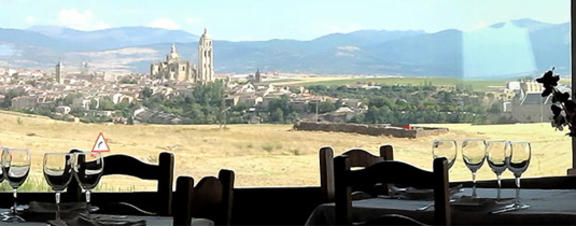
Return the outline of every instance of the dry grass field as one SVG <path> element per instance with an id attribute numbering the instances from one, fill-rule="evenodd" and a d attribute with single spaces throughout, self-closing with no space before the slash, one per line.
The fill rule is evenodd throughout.
<path id="1" fill-rule="evenodd" d="M 7 112 L 0 112 L 0 140 L 5 146 L 31 149 L 32 155 L 32 172 L 28 184 L 38 184 L 24 189 L 30 190 L 47 189 L 39 185 L 44 185 L 41 167 L 43 153 L 66 151 L 75 148 L 90 150 L 99 132 L 103 132 L 112 150 L 111 154 L 127 154 L 135 156 L 145 161 L 155 162 L 159 152 L 168 151 L 175 153 L 176 165 L 176 175 L 190 175 L 196 178 L 208 175 L 216 175 L 219 169 L 224 168 L 233 169 L 237 174 L 236 186 L 286 186 L 319 185 L 317 150 L 322 146 L 330 145 L 339 153 L 347 149 L 356 147 L 369 149 L 376 154 L 379 144 L 394 144 L 396 158 L 427 169 L 431 169 L 431 142 L 435 139 L 455 139 L 459 141 L 466 138 L 475 138 L 521 140 L 530 141 L 533 145 L 533 160 L 526 174 L 528 176 L 563 175 L 571 165 L 570 139 L 552 128 L 547 124 L 487 125 L 451 124 L 447 125 L 436 125 L 450 128 L 450 132 L 440 136 L 415 139 L 406 139 L 368 136 L 355 134 L 322 132 L 292 131 L 292 125 L 229 125 L 227 129 L 220 130 L 217 125 L 195 125 L 191 126 L 86 124 L 57 121 L 45 117 Z M 101 190 L 151 190 L 155 188 L 155 183 L 124 177 L 111 176 L 103 179 Z M 471 177 L 460 156 L 450 173 L 451 180 L 469 180 Z M 496 178 L 486 165 L 480 171 L 479 179 Z M 512 177 L 508 172 L 505 177 Z"/>

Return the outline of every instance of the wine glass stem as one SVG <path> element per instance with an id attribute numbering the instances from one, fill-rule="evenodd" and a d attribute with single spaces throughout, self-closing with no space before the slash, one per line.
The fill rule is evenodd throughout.
<path id="1" fill-rule="evenodd" d="M 497 174 L 498 189 L 497 190 L 497 199 L 500 200 L 501 196 L 501 175 L 499 174 Z"/>
<path id="2" fill-rule="evenodd" d="M 60 191 L 56 191 L 55 197 L 56 201 L 56 219 L 59 220 L 60 220 L 60 204 L 59 206 L 60 202 Z"/>
<path id="3" fill-rule="evenodd" d="M 13 196 L 14 200 L 12 209 L 12 213 L 15 215 L 16 215 L 17 199 L 17 189 L 14 189 L 13 192 Z"/>
<path id="4" fill-rule="evenodd" d="M 473 186 L 472 196 L 475 197 L 477 196 L 476 191 L 476 172 L 472 172 L 472 176 Z"/>
<path id="5" fill-rule="evenodd" d="M 515 177 L 516 189 L 516 203 L 519 204 L 520 202 L 520 177 L 518 176 Z"/>
<path id="6" fill-rule="evenodd" d="M 90 207 L 91 199 L 91 191 L 90 189 L 86 189 L 86 192 L 85 193 L 87 206 Z"/>

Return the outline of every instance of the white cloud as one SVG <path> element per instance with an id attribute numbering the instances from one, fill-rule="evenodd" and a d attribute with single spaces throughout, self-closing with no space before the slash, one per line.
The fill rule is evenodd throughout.
<path id="1" fill-rule="evenodd" d="M 167 29 L 172 30 L 176 30 L 180 29 L 180 26 L 175 22 L 171 19 L 167 18 L 158 18 L 147 25 L 147 26 L 151 27 Z"/>
<path id="2" fill-rule="evenodd" d="M 201 22 L 202 21 L 198 18 L 194 18 L 190 17 L 188 18 L 186 18 L 185 21 L 187 24 L 197 24 Z"/>
<path id="3" fill-rule="evenodd" d="M 470 27 L 464 28 L 461 30 L 466 31 L 471 31 L 481 29 L 487 27 L 488 25 L 487 23 L 483 21 L 480 21 L 478 22 L 474 25 Z"/>
<path id="4" fill-rule="evenodd" d="M 58 18 L 60 25 L 80 30 L 94 30 L 105 29 L 110 27 L 109 25 L 104 23 L 105 22 L 95 20 L 92 11 L 88 10 L 83 11 L 79 11 L 75 9 L 64 9 L 60 11 Z"/>
<path id="5" fill-rule="evenodd" d="M 32 16 L 28 16 L 25 18 L 25 22 L 28 24 L 34 24 L 36 21 L 36 17 Z"/>

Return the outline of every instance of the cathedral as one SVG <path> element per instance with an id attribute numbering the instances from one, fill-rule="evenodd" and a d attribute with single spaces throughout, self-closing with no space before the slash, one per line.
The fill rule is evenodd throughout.
<path id="1" fill-rule="evenodd" d="M 178 54 L 175 45 L 172 45 L 170 52 L 166 57 L 166 61 L 151 64 L 150 73 L 151 78 L 164 81 L 186 82 L 195 83 L 206 83 L 214 81 L 213 54 L 213 42 L 208 35 L 205 28 L 204 32 L 200 38 L 198 48 L 198 67 L 189 61 L 182 60 Z"/>

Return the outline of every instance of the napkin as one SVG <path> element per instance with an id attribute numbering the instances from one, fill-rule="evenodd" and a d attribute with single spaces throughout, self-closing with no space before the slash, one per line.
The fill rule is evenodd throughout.
<path id="1" fill-rule="evenodd" d="M 57 210 L 57 207 L 55 203 L 41 202 L 33 201 L 29 203 L 28 208 L 21 212 L 24 218 L 30 221 L 36 221 L 43 222 L 51 219 L 55 219 Z M 67 218 L 72 217 L 80 213 L 87 213 L 86 207 L 85 203 L 76 202 L 74 203 L 60 203 L 60 216 L 63 218 Z"/>
<path id="2" fill-rule="evenodd" d="M 81 213 L 73 217 L 68 219 L 50 220 L 47 223 L 53 226 L 73 226 L 77 225 L 88 226 L 142 226 L 146 225 L 146 221 L 140 218 L 136 217 L 129 216 L 107 215 L 94 215 Z"/>
<path id="3" fill-rule="evenodd" d="M 57 207 L 55 203 L 54 203 L 31 201 L 27 210 L 28 212 L 35 213 L 54 213 L 57 211 Z M 78 212 L 82 212 L 86 211 L 86 203 L 84 202 L 73 202 L 69 203 L 60 203 L 59 208 L 60 206 L 60 213 Z"/>
<path id="4" fill-rule="evenodd" d="M 478 209 L 490 209 L 503 206 L 510 205 L 514 203 L 515 199 L 511 198 L 500 199 L 492 198 L 480 198 L 469 196 L 462 196 L 462 197 L 451 202 L 451 205 L 455 207 L 465 208 Z"/>
<path id="5" fill-rule="evenodd" d="M 411 187 L 403 188 L 399 188 L 392 185 L 391 188 L 391 192 L 392 196 L 397 198 L 411 200 L 433 200 L 434 198 L 434 190 L 432 189 L 423 189 Z M 457 185 L 449 188 L 449 192 L 451 196 L 460 192 L 462 188 L 461 184 Z"/>

